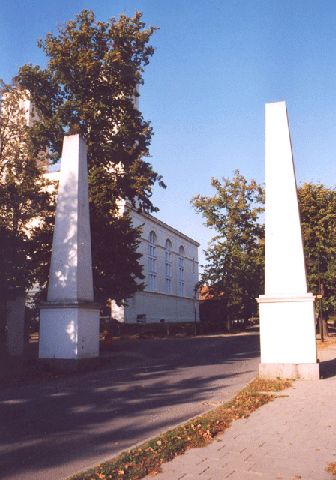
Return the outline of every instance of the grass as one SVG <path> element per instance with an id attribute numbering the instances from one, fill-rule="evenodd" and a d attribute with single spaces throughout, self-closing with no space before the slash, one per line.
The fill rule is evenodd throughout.
<path id="1" fill-rule="evenodd" d="M 69 477 L 68 480 L 138 480 L 149 474 L 159 473 L 162 463 L 168 462 L 191 448 L 196 448 L 205 446 L 221 433 L 231 426 L 232 422 L 238 419 L 247 417 L 258 408 L 271 401 L 278 396 L 278 392 L 291 386 L 292 380 L 275 380 L 255 379 L 236 395 L 233 400 L 168 431 L 131 450 L 124 452 L 108 461 L 103 463 L 92 469 Z"/>

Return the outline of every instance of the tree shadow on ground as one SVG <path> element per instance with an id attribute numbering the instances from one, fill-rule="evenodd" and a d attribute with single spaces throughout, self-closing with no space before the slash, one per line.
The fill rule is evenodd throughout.
<path id="1" fill-rule="evenodd" d="M 320 362 L 320 378 L 328 378 L 336 376 L 336 349 L 332 348 L 336 345 L 336 329 L 334 325 L 329 324 L 328 329 L 328 335 L 325 339 L 325 343 L 320 344 L 321 352 L 322 353 L 325 345 L 327 347 L 332 347 L 331 355 L 334 354 L 334 358 L 328 358 Z"/>
<path id="2" fill-rule="evenodd" d="M 329 378 L 335 376 L 336 376 L 336 358 L 329 360 L 320 362 L 320 378 Z"/>
<path id="3" fill-rule="evenodd" d="M 49 478 L 50 470 L 56 468 L 60 478 L 93 463 L 105 459 L 125 448 L 206 410 L 215 403 L 225 399 L 255 375 L 258 355 L 258 335 L 232 339 L 225 337 L 146 341 L 142 346 L 138 343 L 118 344 L 119 353 L 124 355 L 125 365 L 120 368 L 110 368 L 88 374 L 76 375 L 37 384 L 24 385 L 3 389 L 0 395 L 0 461 L 2 478 Z M 127 347 L 131 357 L 131 363 L 127 363 Z"/>

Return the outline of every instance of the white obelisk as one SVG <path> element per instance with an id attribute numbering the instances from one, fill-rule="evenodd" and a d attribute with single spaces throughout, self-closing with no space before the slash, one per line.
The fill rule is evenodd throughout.
<path id="1" fill-rule="evenodd" d="M 94 303 L 91 254 L 91 239 L 88 196 L 87 151 L 86 143 L 78 134 L 64 137 L 56 210 L 55 225 L 53 239 L 47 302 L 40 307 L 40 334 L 39 357 L 51 359 L 78 359 L 95 357 L 99 355 L 99 309 Z"/>
<path id="2" fill-rule="evenodd" d="M 259 366 L 259 375 L 263 377 L 302 378 L 319 378 L 319 366 L 316 362 L 316 350 L 314 308 L 314 296 L 307 292 L 307 285 L 303 246 L 294 167 L 286 106 L 285 102 L 265 104 L 265 175 L 266 191 L 265 214 L 265 295 L 260 295 L 257 300 L 259 304 L 260 328 L 261 362 Z"/>

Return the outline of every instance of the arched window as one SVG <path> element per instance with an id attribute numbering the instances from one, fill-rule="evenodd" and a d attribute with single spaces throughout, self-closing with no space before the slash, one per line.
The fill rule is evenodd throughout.
<path id="1" fill-rule="evenodd" d="M 149 252 L 148 250 L 149 255 L 154 257 L 155 256 L 156 240 L 156 235 L 154 231 L 151 231 L 149 235 Z"/>
<path id="2" fill-rule="evenodd" d="M 148 286 L 149 290 L 154 291 L 156 290 L 156 278 L 157 274 L 156 257 L 156 235 L 154 231 L 151 231 L 149 235 L 148 252 Z"/>
<path id="3" fill-rule="evenodd" d="M 172 286 L 172 263 L 171 256 L 172 242 L 168 239 L 166 240 L 165 251 L 165 277 L 166 293 L 170 294 L 172 289 L 171 284 Z"/>
<path id="4" fill-rule="evenodd" d="M 178 292 L 180 296 L 184 296 L 184 247 L 180 245 L 179 249 L 178 266 L 178 284 L 179 292 Z"/>

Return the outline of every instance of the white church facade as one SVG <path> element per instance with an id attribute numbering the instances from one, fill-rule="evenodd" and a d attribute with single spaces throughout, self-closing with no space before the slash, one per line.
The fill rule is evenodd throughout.
<path id="1" fill-rule="evenodd" d="M 199 320 L 199 307 L 196 287 L 199 277 L 198 249 L 199 243 L 151 215 L 140 213 L 124 203 L 120 210 L 128 209 L 134 226 L 142 228 L 141 240 L 137 251 L 141 254 L 140 263 L 143 267 L 145 288 L 126 300 L 124 305 L 120 307 L 113 301 L 111 311 L 112 318 L 120 322 L 131 323 L 176 322 L 193 322 Z"/>

